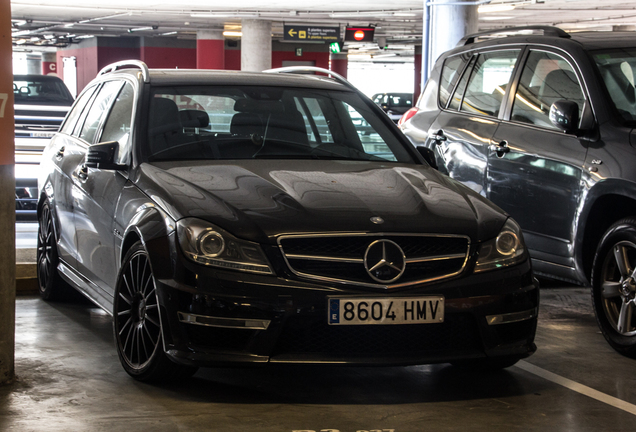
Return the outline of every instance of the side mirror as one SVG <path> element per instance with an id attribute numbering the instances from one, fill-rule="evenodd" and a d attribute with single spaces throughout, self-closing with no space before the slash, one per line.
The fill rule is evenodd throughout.
<path id="1" fill-rule="evenodd" d="M 433 150 L 427 147 L 421 146 L 417 146 L 416 148 L 420 154 L 429 165 L 433 168 L 437 170 L 438 168 L 436 161 L 435 154 Z"/>
<path id="2" fill-rule="evenodd" d="M 551 105 L 549 116 L 551 123 L 568 134 L 574 132 L 578 129 L 579 119 L 579 108 L 576 102 L 564 100 L 558 100 Z"/>
<path id="3" fill-rule="evenodd" d="M 119 144 L 116 140 L 111 142 L 107 142 L 90 145 L 87 151 L 85 163 L 86 167 L 108 170 L 123 170 L 128 166 L 115 163 L 115 157 L 118 151 Z"/>

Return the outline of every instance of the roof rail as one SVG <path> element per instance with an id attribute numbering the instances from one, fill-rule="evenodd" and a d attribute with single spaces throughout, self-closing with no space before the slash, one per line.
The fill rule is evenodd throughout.
<path id="1" fill-rule="evenodd" d="M 122 61 L 116 62 L 104 67 L 97 75 L 102 75 L 113 72 L 126 66 L 132 66 L 137 67 L 141 70 L 143 79 L 145 83 L 149 83 L 149 70 L 147 66 L 143 61 L 137 60 L 126 60 Z"/>
<path id="2" fill-rule="evenodd" d="M 476 38 L 493 34 L 501 33 L 518 32 L 526 30 L 542 30 L 544 35 L 549 36 L 553 36 L 563 38 L 570 38 L 571 36 L 567 32 L 557 27 L 536 25 L 538 26 L 531 26 L 513 27 L 498 29 L 477 33 L 466 35 L 460 40 L 456 46 L 461 46 L 474 43 Z"/>
<path id="3" fill-rule="evenodd" d="M 342 76 L 330 70 L 322 68 L 310 66 L 290 66 L 288 67 L 284 67 L 266 70 L 263 72 L 268 73 L 291 73 L 314 72 L 319 72 L 328 75 L 332 76 L 335 80 L 347 86 L 357 90 L 356 87 L 347 80 Z"/>

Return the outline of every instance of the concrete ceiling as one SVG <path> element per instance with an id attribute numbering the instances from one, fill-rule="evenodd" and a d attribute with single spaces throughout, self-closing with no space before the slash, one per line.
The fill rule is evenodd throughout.
<path id="1" fill-rule="evenodd" d="M 261 19 L 273 21 L 273 38 L 283 38 L 283 24 L 307 24 L 333 26 L 375 26 L 376 42 L 379 37 L 385 37 L 390 49 L 406 50 L 421 42 L 424 0 L 294 0 L 236 0 L 225 2 L 210 0 L 128 0 L 11 0 L 14 49 L 45 50 L 77 42 L 85 38 L 96 36 L 114 37 L 131 36 L 195 38 L 198 30 L 240 30 L 241 19 Z M 514 6 L 513 10 L 479 13 L 479 30 L 526 25 L 555 25 L 570 31 L 591 30 L 611 30 L 615 26 L 636 26 L 636 0 L 493 0 L 487 3 L 491 6 Z M 351 48 L 370 50 L 374 47 L 358 45 Z M 432 10 L 442 6 L 433 5 Z M 441 1 L 433 0 L 428 4 Z"/>

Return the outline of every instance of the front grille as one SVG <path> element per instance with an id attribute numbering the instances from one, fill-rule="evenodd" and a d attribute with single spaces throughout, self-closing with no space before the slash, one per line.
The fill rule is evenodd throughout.
<path id="1" fill-rule="evenodd" d="M 326 280 L 378 287 L 396 287 L 446 278 L 459 274 L 466 265 L 470 243 L 467 237 L 459 236 L 419 235 L 359 235 L 284 236 L 279 239 L 279 244 L 286 261 L 295 275 L 316 279 Z M 397 244 L 403 252 L 406 262 L 403 273 L 397 280 L 385 282 L 373 278 L 365 266 L 365 255 L 370 245 L 379 240 L 386 240 Z"/>
<path id="2" fill-rule="evenodd" d="M 314 354 L 341 356 L 400 356 L 433 354 L 440 351 L 465 350 L 481 350 L 482 344 L 477 325 L 473 317 L 467 314 L 456 314 L 446 316 L 445 322 L 433 324 L 377 325 L 329 326 L 325 320 L 320 320 L 314 317 L 292 317 L 286 323 L 285 328 L 279 339 L 273 355 Z"/>

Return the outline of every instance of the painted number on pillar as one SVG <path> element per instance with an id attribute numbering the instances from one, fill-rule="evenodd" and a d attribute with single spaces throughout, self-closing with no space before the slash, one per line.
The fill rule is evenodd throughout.
<path id="1" fill-rule="evenodd" d="M 0 118 L 4 118 L 5 109 L 8 98 L 8 94 L 4 93 L 0 93 Z"/>

